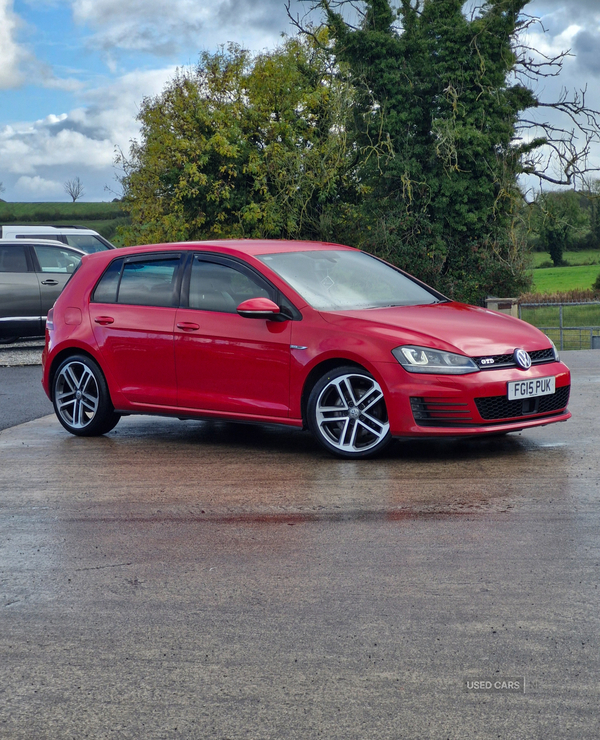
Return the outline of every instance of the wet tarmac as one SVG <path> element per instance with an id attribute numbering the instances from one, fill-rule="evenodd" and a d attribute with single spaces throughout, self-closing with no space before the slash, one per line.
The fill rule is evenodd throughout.
<path id="1" fill-rule="evenodd" d="M 396 443 L 383 459 L 361 462 L 338 461 L 322 452 L 305 433 L 280 428 L 129 417 L 104 439 L 71 438 L 52 416 L 0 431 L 0 738 L 54 740 L 67 738 L 330 739 L 572 740 L 600 737 L 600 454 L 600 351 L 563 353 L 574 373 L 569 422 L 489 440 Z M 524 681 L 524 690 L 503 694 L 501 680 Z M 500 691 L 472 690 L 478 678 L 499 684 Z"/>

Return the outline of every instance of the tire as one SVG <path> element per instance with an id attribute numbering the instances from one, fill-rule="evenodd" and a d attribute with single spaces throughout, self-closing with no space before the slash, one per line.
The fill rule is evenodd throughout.
<path id="1" fill-rule="evenodd" d="M 72 355 L 63 361 L 58 368 L 54 377 L 52 394 L 55 413 L 62 426 L 73 435 L 87 437 L 103 435 L 113 429 L 120 419 L 120 414 L 115 412 L 104 376 L 98 364 L 92 359 L 84 355 Z"/>
<path id="2" fill-rule="evenodd" d="M 382 388 L 365 369 L 349 366 L 337 368 L 323 375 L 315 385 L 310 393 L 307 406 L 307 424 L 315 439 L 331 453 L 339 457 L 350 459 L 358 459 L 371 457 L 381 452 L 391 441 L 387 410 Z"/>

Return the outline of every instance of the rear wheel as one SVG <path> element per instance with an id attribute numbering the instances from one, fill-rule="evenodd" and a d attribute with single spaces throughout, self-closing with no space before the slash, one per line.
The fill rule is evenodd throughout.
<path id="1" fill-rule="evenodd" d="M 340 457 L 355 459 L 370 457 L 382 451 L 391 440 L 387 410 L 383 392 L 380 386 L 367 371 L 354 367 L 340 367 L 322 376 L 310 393 L 307 408 L 307 420 L 309 428 L 314 436 L 327 450 Z"/>
<path id="2" fill-rule="evenodd" d="M 87 356 L 74 355 L 64 360 L 55 374 L 53 386 L 53 401 L 55 412 L 60 422 L 67 431 L 78 436 L 96 436 L 104 434 L 113 429 L 120 419 L 120 415 L 116 413 L 112 404 L 104 375 L 96 362 Z"/>

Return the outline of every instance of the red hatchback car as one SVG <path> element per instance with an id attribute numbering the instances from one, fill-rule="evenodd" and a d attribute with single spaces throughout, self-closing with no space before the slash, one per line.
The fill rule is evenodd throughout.
<path id="1" fill-rule="evenodd" d="M 541 331 L 515 318 L 452 301 L 403 272 L 366 253 L 341 245 L 306 242 L 240 240 L 165 244 L 106 251 L 86 256 L 49 313 L 43 362 L 43 385 L 63 426 L 74 435 L 90 436 L 108 433 L 124 414 L 159 414 L 185 418 L 211 418 L 281 424 L 308 429 L 328 451 L 345 458 L 362 458 L 378 453 L 395 437 L 449 436 L 505 433 L 569 419 L 570 374 L 550 340 Z"/>

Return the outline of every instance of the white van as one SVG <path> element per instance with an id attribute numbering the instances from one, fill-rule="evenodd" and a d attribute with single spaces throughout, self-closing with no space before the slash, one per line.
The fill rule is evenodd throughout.
<path id="1" fill-rule="evenodd" d="M 0 227 L 0 239 L 38 239 L 59 241 L 87 253 L 91 253 L 116 248 L 111 243 L 94 230 L 75 226 L 50 226 L 4 225 Z"/>

